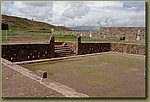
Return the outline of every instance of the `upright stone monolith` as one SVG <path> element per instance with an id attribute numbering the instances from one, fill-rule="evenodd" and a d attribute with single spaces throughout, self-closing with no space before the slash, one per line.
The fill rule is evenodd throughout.
<path id="1" fill-rule="evenodd" d="M 49 50 L 49 57 L 51 58 L 55 57 L 54 46 L 55 48 L 55 40 L 54 36 L 51 36 L 49 40 L 49 45 L 50 43 Z"/>
<path id="2" fill-rule="evenodd" d="M 77 36 L 76 41 L 76 54 L 79 55 L 79 51 L 81 43 L 81 36 Z"/>
<path id="3" fill-rule="evenodd" d="M 136 40 L 139 41 L 141 40 L 140 34 L 141 32 L 142 31 L 138 30 L 136 36 Z"/>
<path id="4" fill-rule="evenodd" d="M 54 43 L 55 41 L 55 40 L 54 36 L 50 36 L 49 41 L 49 43 Z"/>

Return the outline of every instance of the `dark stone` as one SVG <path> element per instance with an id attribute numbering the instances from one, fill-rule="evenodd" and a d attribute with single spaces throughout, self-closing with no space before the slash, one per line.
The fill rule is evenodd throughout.
<path id="1" fill-rule="evenodd" d="M 36 70 L 36 74 L 41 77 L 44 78 L 48 78 L 48 73 L 45 71 L 40 70 Z"/>
<path id="2" fill-rule="evenodd" d="M 125 40 L 125 36 L 124 36 L 119 39 L 121 40 Z"/>

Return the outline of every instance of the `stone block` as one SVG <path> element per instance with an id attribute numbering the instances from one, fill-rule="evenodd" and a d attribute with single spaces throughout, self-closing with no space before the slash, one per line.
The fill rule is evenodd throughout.
<path id="1" fill-rule="evenodd" d="M 40 70 L 36 70 L 35 73 L 37 75 L 43 78 L 48 78 L 48 73 L 45 71 Z"/>

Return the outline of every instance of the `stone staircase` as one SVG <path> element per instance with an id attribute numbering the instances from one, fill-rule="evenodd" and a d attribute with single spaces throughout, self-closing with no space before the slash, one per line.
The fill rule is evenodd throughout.
<path id="1" fill-rule="evenodd" d="M 61 57 L 74 56 L 75 54 L 68 45 L 64 44 L 60 45 L 55 45 L 55 50 L 54 48 L 55 52 L 55 57 Z"/>

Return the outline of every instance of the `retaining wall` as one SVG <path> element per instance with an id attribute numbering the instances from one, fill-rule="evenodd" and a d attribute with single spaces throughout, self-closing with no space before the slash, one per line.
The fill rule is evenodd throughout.
<path id="1" fill-rule="evenodd" d="M 111 44 L 109 43 L 80 43 L 78 47 L 79 51 L 78 52 L 79 55 L 84 54 L 98 53 L 103 52 L 107 52 L 111 50 Z"/>
<path id="2" fill-rule="evenodd" d="M 40 59 L 53 58 L 55 57 L 54 47 L 55 43 L 57 45 L 61 45 L 65 42 L 57 42 L 54 41 L 54 37 L 52 37 L 49 44 L 16 44 L 2 45 L 2 58 L 6 59 L 13 62 L 25 61 L 32 60 Z M 77 37 L 77 39 L 76 43 L 66 42 L 65 43 L 78 55 L 94 53 L 106 52 L 111 51 L 124 53 L 135 54 L 144 55 L 146 54 L 146 50 L 145 45 L 126 44 L 116 43 L 81 43 L 81 37 Z"/>
<path id="3" fill-rule="evenodd" d="M 146 54 L 146 50 L 145 45 L 141 45 L 129 44 L 123 44 L 115 43 L 111 43 L 111 51 L 125 53 L 133 54 L 144 55 Z"/>
<path id="4" fill-rule="evenodd" d="M 134 54 L 145 55 L 146 53 L 145 45 L 128 44 L 114 43 L 81 43 L 81 37 L 78 37 L 76 43 L 76 54 L 80 55 L 83 54 L 97 53 L 104 52 L 112 51 L 117 52 L 125 53 Z"/>
<path id="5" fill-rule="evenodd" d="M 55 57 L 54 48 L 54 36 L 53 38 L 52 36 L 49 44 L 11 44 L 7 45 L 9 44 L 2 45 L 2 56 L 3 58 L 13 62 L 25 61 L 30 60 L 43 59 L 47 58 L 51 58 Z"/>

